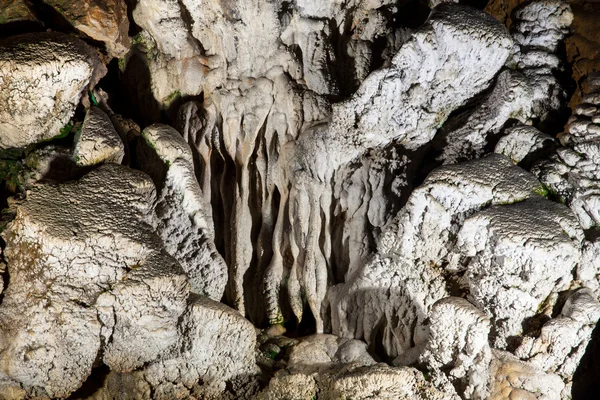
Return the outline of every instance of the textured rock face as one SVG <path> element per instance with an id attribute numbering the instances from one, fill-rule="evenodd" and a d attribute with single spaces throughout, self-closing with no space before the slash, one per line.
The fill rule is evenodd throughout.
<path id="1" fill-rule="evenodd" d="M 458 398 L 452 387 L 436 387 L 425 380 L 421 372 L 412 368 L 392 368 L 380 363 L 376 363 L 366 350 L 364 342 L 340 338 L 332 335 L 314 335 L 302 339 L 289 353 L 286 370 L 279 371 L 257 397 L 264 400 L 309 398 L 340 399 L 346 398 L 365 399 L 376 397 L 382 399 L 418 399 L 424 397 L 434 399 L 451 399 Z"/>
<path id="2" fill-rule="evenodd" d="M 400 2 L 389 0 L 350 1 L 166 0 L 6 1 L 0 7 L 0 202 L 10 205 L 0 216 L 0 398 L 181 399 L 555 399 L 574 398 L 592 371 L 600 309 L 600 262 L 598 172 L 600 78 L 592 73 L 594 54 L 574 54 L 575 49 L 594 48 L 595 36 L 582 12 L 596 7 L 556 0 L 514 1 L 492 0 L 487 8 L 500 19 L 452 1 Z M 573 88 L 573 116 L 567 121 L 567 102 Z M 12 35 L 42 28 L 49 32 Z"/>
<path id="3" fill-rule="evenodd" d="M 491 155 L 485 158 L 468 163 L 439 168 L 428 177 L 422 186 L 414 190 L 405 206 L 398 214 L 394 221 L 380 237 L 377 254 L 344 284 L 333 288 L 329 295 L 332 311 L 333 330 L 336 334 L 363 338 L 368 342 L 381 341 L 388 356 L 395 358 L 403 354 L 410 360 L 418 349 L 408 350 L 422 345 L 423 335 L 420 328 L 431 306 L 437 301 L 448 296 L 444 267 L 452 273 L 463 267 L 447 265 L 459 256 L 456 252 L 456 237 L 467 216 L 491 204 L 503 204 L 521 201 L 535 195 L 535 190 L 541 187 L 532 176 L 514 165 L 503 156 Z"/>
<path id="4" fill-rule="evenodd" d="M 142 131 L 142 136 L 150 148 L 148 156 L 143 162 L 144 167 L 155 179 L 159 180 L 158 184 L 161 189 L 155 209 L 158 219 L 156 228 L 164 243 L 165 249 L 179 261 L 189 277 L 192 291 L 219 301 L 223 295 L 227 279 L 227 267 L 222 257 L 217 251 L 214 244 L 213 224 L 209 202 L 205 201 L 200 187 L 195 178 L 191 151 L 179 133 L 169 126 L 153 125 Z M 166 170 L 160 167 L 161 163 Z"/>
<path id="5" fill-rule="evenodd" d="M 128 30 L 129 26 L 129 22 L 127 18 L 127 6 L 125 0 L 93 0 L 75 1 L 53 0 L 44 0 L 44 3 L 54 8 L 78 30 L 93 39 L 104 43 L 109 54 L 114 57 L 122 57 L 127 53 L 129 46 Z"/>
<path id="6" fill-rule="evenodd" d="M 103 111 L 96 107 L 91 107 L 87 113 L 80 131 L 78 133 L 74 139 L 76 143 L 74 147 L 73 158 L 78 165 L 83 166 L 88 166 L 106 162 L 122 163 L 124 155 L 124 145 L 109 118 Z"/>
<path id="7" fill-rule="evenodd" d="M 552 292 L 567 289 L 573 277 L 572 272 L 579 261 L 583 233 L 574 216 L 567 207 L 540 198 L 536 198 L 510 205 L 494 206 L 467 219 L 458 233 L 457 240 L 458 253 L 468 258 L 465 275 L 471 297 L 476 305 L 493 316 L 495 338 L 492 342 L 498 348 L 506 348 L 511 337 L 522 334 L 522 325 L 526 318 L 535 316 L 536 311 Z"/>
<path id="8" fill-rule="evenodd" d="M 161 359 L 133 372 L 125 373 L 111 372 L 105 381 L 104 387 L 94 396 L 98 398 L 117 398 L 122 394 L 138 399 L 190 398 L 201 393 L 210 398 L 225 398 L 225 382 L 235 378 L 244 378 L 256 374 L 255 353 L 256 334 L 253 326 L 233 309 L 204 297 L 191 295 L 186 307 L 180 318 L 177 331 L 177 339 L 167 352 L 163 352 Z"/>
<path id="9" fill-rule="evenodd" d="M 530 361 L 530 363 L 544 370 L 553 372 L 570 381 L 585 350 L 591 338 L 593 329 L 600 318 L 600 305 L 595 295 L 588 288 L 582 288 L 574 291 L 567 299 L 559 316 L 550 320 L 543 325 L 540 336 L 536 338 L 526 336 L 516 352 L 519 357 Z"/>
<path id="10" fill-rule="evenodd" d="M 594 90 L 583 98 L 583 102 L 576 107 L 574 114 L 569 120 L 565 132 L 560 139 L 564 146 L 560 148 L 548 159 L 534 166 L 533 171 L 546 186 L 563 202 L 570 206 L 577 216 L 582 227 L 586 230 L 597 225 L 600 221 L 597 205 L 599 200 L 597 184 L 598 178 L 596 163 L 599 148 L 597 136 L 600 131 L 600 125 L 598 125 L 597 106 L 600 102 L 600 98 L 597 97 L 599 87 L 595 76 L 591 76 L 588 80 L 588 85 Z"/>
<path id="11" fill-rule="evenodd" d="M 77 182 L 57 186 L 49 185 L 40 186 L 21 204 L 16 205 L 16 217 L 3 234 L 7 244 L 5 254 L 10 266 L 11 285 L 5 292 L 0 311 L 2 315 L 2 373 L 22 384 L 29 393 L 54 397 L 65 397 L 80 386 L 89 374 L 101 348 L 106 362 L 117 368 L 130 368 L 166 350 L 176 333 L 176 323 L 185 306 L 188 284 L 184 272 L 162 249 L 150 226 L 145 222 L 152 211 L 151 205 L 155 192 L 152 182 L 142 173 L 109 164 L 89 174 Z M 113 357 L 117 358 L 116 365 L 110 362 Z M 172 333 L 167 329 L 172 324 Z"/>
<path id="12" fill-rule="evenodd" d="M 0 104 L 0 148 L 5 149 L 25 146 L 61 135 L 61 129 L 69 122 L 81 97 L 82 92 L 90 85 L 96 83 L 102 68 L 94 50 L 83 42 L 70 36 L 56 33 L 42 33 L 12 37 L 1 42 L 0 69 Z"/>
<path id="13" fill-rule="evenodd" d="M 495 152 L 509 157 L 513 162 L 526 168 L 536 161 L 538 161 L 551 153 L 558 146 L 551 136 L 543 133 L 531 126 L 523 125 L 517 125 L 505 131 L 506 135 L 499 140 L 495 148 Z"/>
<path id="14" fill-rule="evenodd" d="M 0 6 L 0 18 L 1 24 L 16 22 L 31 21 L 36 21 L 37 19 L 31 9 L 31 3 L 27 0 L 5 0 Z"/>
<path id="15" fill-rule="evenodd" d="M 447 375 L 450 379 L 460 381 L 465 388 L 463 395 L 467 398 L 484 398 L 487 390 L 488 371 L 492 356 L 488 341 L 488 337 L 491 326 L 489 318 L 480 310 L 464 299 L 456 297 L 450 297 L 440 300 L 433 305 L 429 318 L 427 344 L 419 359 L 434 371 L 443 368 L 451 368 Z"/>

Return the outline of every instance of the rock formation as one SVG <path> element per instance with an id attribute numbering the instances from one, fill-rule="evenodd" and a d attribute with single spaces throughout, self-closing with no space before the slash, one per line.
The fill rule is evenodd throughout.
<path id="1" fill-rule="evenodd" d="M 600 77 L 595 69 L 594 4 L 578 0 L 488 1 L 485 12 L 460 2 L 368 0 L 331 1 L 185 0 L 10 0 L 0 6 L 0 246 L 0 398 L 175 399 L 565 399 L 593 392 L 600 301 L 600 193 L 599 189 Z"/>

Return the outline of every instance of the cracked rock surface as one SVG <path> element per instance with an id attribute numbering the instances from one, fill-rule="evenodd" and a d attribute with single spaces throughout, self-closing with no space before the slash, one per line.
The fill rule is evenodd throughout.
<path id="1" fill-rule="evenodd" d="M 67 35 L 56 33 L 44 33 L 10 37 L 0 42 L 0 80 L 2 87 L 0 100 L 2 104 L 0 108 L 0 145 L 1 149 L 24 147 L 30 144 L 50 139 L 61 134 L 61 129 L 69 122 L 84 91 L 99 80 L 103 66 L 92 48 L 82 41 Z"/>
<path id="2" fill-rule="evenodd" d="M 597 70 L 597 4 L 586 0 L 395 1 L 391 0 L 10 0 L 0 3 L 0 355 L 0 399 L 74 398 L 79 399 L 329 400 L 348 399 L 583 399 L 599 391 L 600 249 L 600 74 Z"/>

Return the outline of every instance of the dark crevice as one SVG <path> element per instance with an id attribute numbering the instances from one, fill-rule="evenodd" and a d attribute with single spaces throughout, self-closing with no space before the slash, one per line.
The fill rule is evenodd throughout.
<path id="1" fill-rule="evenodd" d="M 580 361 L 578 366 L 573 376 L 571 394 L 573 400 L 578 400 L 597 399 L 600 392 L 600 364 L 598 360 L 600 357 L 600 324 L 597 323 L 591 335 L 591 339 L 588 344 L 584 354 Z"/>
<path id="2" fill-rule="evenodd" d="M 109 366 L 102 365 L 98 367 L 93 369 L 90 375 L 80 388 L 69 396 L 67 400 L 85 399 L 90 397 L 95 394 L 98 390 L 102 388 L 110 372 Z"/>

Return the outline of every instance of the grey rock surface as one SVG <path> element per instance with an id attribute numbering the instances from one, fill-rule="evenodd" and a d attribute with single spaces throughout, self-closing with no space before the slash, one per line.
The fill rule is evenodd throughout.
<path id="1" fill-rule="evenodd" d="M 50 32 L 38 34 L 28 34 L 11 37 L 0 41 L 0 104 L 0 148 L 4 149 L 25 147 L 61 135 L 61 130 L 71 119 L 83 92 L 97 83 L 106 70 L 100 61 L 96 51 L 81 40 L 65 34 Z"/>
<path id="2" fill-rule="evenodd" d="M 73 158 L 78 165 L 83 166 L 88 166 L 98 164 L 104 162 L 113 162 L 119 164 L 122 162 L 124 155 L 124 145 L 108 116 L 100 109 L 96 107 L 91 107 L 87 113 L 80 131 L 76 134 L 73 154 Z"/>

